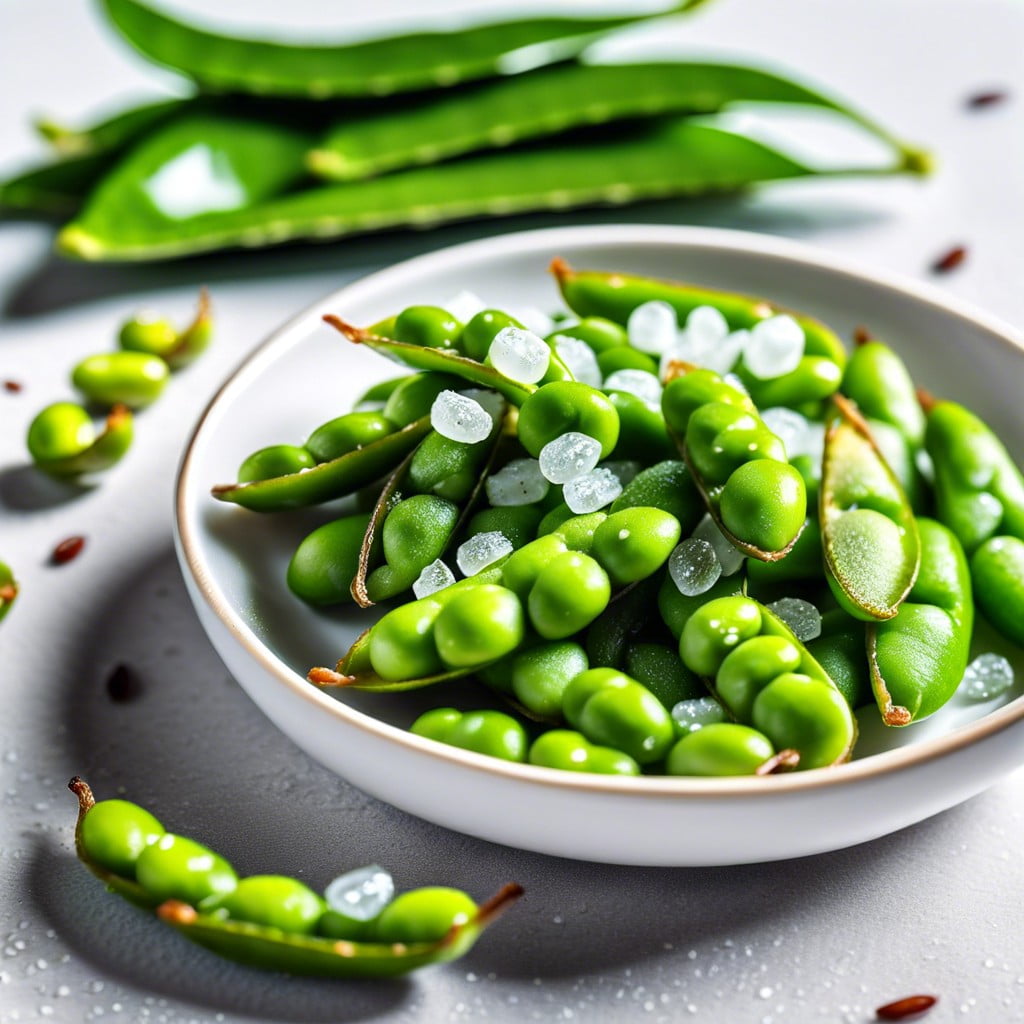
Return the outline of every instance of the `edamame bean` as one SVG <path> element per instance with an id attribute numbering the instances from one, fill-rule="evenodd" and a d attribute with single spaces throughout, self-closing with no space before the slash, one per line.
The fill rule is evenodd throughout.
<path id="1" fill-rule="evenodd" d="M 843 374 L 842 393 L 857 404 L 861 414 L 868 419 L 879 420 L 897 429 L 913 448 L 919 448 L 923 443 L 925 431 L 925 417 L 917 397 L 911 376 L 903 360 L 888 346 L 873 339 L 855 347 Z"/>
<path id="2" fill-rule="evenodd" d="M 398 681 L 429 677 L 441 671 L 444 666 L 434 639 L 435 624 L 443 606 L 436 599 L 424 598 L 392 609 L 372 627 L 369 636 L 369 660 L 373 669 L 383 680 Z"/>
<path id="3" fill-rule="evenodd" d="M 620 587 L 650 576 L 665 563 L 680 538 L 680 526 L 675 517 L 658 509 L 637 506 L 612 513 L 595 529 L 593 537 L 593 555 L 608 574 L 613 584 Z"/>
<path id="4" fill-rule="evenodd" d="M 706 690 L 697 677 L 687 669 L 680 659 L 676 650 L 662 644 L 650 643 L 631 643 L 626 647 L 624 669 L 627 674 L 648 688 L 669 712 L 679 701 L 695 699 L 706 696 Z"/>
<path id="5" fill-rule="evenodd" d="M 438 654 L 445 665 L 454 668 L 472 667 L 494 661 L 511 652 L 522 642 L 524 634 L 523 609 L 515 593 L 505 587 L 485 584 L 467 589 L 447 603 L 437 617 L 434 627 L 434 636 Z"/>
<path id="6" fill-rule="evenodd" d="M 237 477 L 240 484 L 266 480 L 298 473 L 317 465 L 317 461 L 307 448 L 302 446 L 279 444 L 260 449 L 248 456 L 239 467 Z"/>
<path id="7" fill-rule="evenodd" d="M 456 375 L 438 372 L 425 372 L 401 378 L 395 388 L 386 399 L 382 412 L 386 419 L 400 427 L 406 426 L 429 415 L 434 401 L 441 392 L 447 390 L 458 390 L 464 387 L 463 381 Z"/>
<path id="8" fill-rule="evenodd" d="M 241 879 L 233 890 L 225 897 L 213 900 L 207 908 L 230 919 L 279 929 L 292 934 L 307 935 L 314 932 L 326 906 L 324 900 L 300 881 L 282 875 L 255 875 Z"/>
<path id="9" fill-rule="evenodd" d="M 545 732 L 534 741 L 529 752 L 529 763 L 543 767 L 588 773 L 633 776 L 640 774 L 640 768 L 636 761 L 627 754 L 612 748 L 590 743 L 582 733 L 569 730 L 558 729 Z"/>
<path id="10" fill-rule="evenodd" d="M 155 841 L 145 846 L 136 859 L 135 873 L 138 883 L 158 902 L 174 899 L 195 906 L 207 898 L 225 896 L 233 891 L 239 882 L 234 870 L 226 860 L 192 839 L 170 833 L 164 833 Z"/>
<path id="11" fill-rule="evenodd" d="M 73 385 L 91 401 L 108 406 L 120 404 L 136 409 L 149 405 L 162 393 L 170 374 L 169 367 L 161 358 L 140 352 L 122 351 L 87 357 L 74 368 L 71 377 Z"/>
<path id="12" fill-rule="evenodd" d="M 348 413 L 324 423 L 313 432 L 306 441 L 304 447 L 313 457 L 317 463 L 327 462 L 361 448 L 392 434 L 395 430 L 394 424 L 381 413 L 369 411 Z"/>
<path id="13" fill-rule="evenodd" d="M 399 342 L 433 348 L 450 348 L 457 347 L 464 325 L 446 310 L 437 306 L 420 305 L 407 307 L 395 319 L 393 338 Z"/>
<path id="14" fill-rule="evenodd" d="M 590 742 L 622 751 L 642 765 L 650 764 L 663 758 L 672 744 L 674 733 L 669 713 L 649 690 L 622 673 L 609 668 L 592 668 L 575 677 L 566 689 L 563 704 L 563 713 L 567 721 L 582 733 Z"/>
<path id="15" fill-rule="evenodd" d="M 681 535 L 689 536 L 704 514 L 703 501 L 684 462 L 680 460 L 667 460 L 643 470 L 625 486 L 623 492 L 611 505 L 611 512 L 615 513 L 629 507 L 642 506 L 658 508 L 674 516 L 680 523 Z"/>
<path id="16" fill-rule="evenodd" d="M 353 601 L 351 586 L 358 570 L 362 541 L 370 518 L 368 514 L 363 513 L 344 517 L 325 524 L 313 531 L 300 543 L 289 563 L 286 579 L 288 587 L 297 597 L 314 605 L 344 604 Z"/>
<path id="17" fill-rule="evenodd" d="M 102 867 L 126 878 L 136 879 L 136 862 L 145 848 L 160 839 L 166 831 L 160 822 L 146 810 L 128 801 L 113 799 L 96 803 L 89 814 L 82 820 L 77 839 L 88 857 Z"/>
<path id="18" fill-rule="evenodd" d="M 584 648 L 575 642 L 561 641 L 537 646 L 517 654 L 511 659 L 511 690 L 516 699 L 530 712 L 542 718 L 558 718 L 561 712 L 565 690 L 574 677 L 589 668 L 589 662 Z"/>
<path id="19" fill-rule="evenodd" d="M 522 725 L 512 717 L 501 712 L 488 710 L 468 712 L 462 712 L 452 708 L 440 708 L 423 713 L 410 727 L 410 731 L 417 735 L 463 749 L 509 761 L 522 762 L 526 760 L 528 741 Z"/>
<path id="20" fill-rule="evenodd" d="M 747 726 L 731 723 L 713 723 L 689 733 L 677 740 L 667 756 L 666 771 L 671 776 L 735 776 L 756 774 L 776 754 L 772 744 L 764 734 Z"/>
<path id="21" fill-rule="evenodd" d="M 589 625 L 606 607 L 611 595 L 611 586 L 607 573 L 593 557 L 574 551 L 567 551 L 555 556 L 542 568 L 529 592 L 527 604 L 531 625 L 545 639 L 561 639 L 572 635 Z"/>
<path id="22" fill-rule="evenodd" d="M 565 381 L 551 383 L 537 390 L 523 402 L 519 412 L 518 429 L 519 441 L 535 459 L 549 442 L 569 432 L 579 432 L 595 439 L 601 444 L 601 458 L 609 457 L 619 437 L 619 417 L 609 398 L 596 389 L 578 382 Z"/>
<path id="23" fill-rule="evenodd" d="M 400 895 L 384 909 L 374 924 L 374 938 L 380 942 L 403 943 L 433 943 L 441 941 L 455 928 L 464 926 L 473 919 L 479 909 L 467 894 L 459 890 L 446 887 L 430 887 L 410 891 Z"/>

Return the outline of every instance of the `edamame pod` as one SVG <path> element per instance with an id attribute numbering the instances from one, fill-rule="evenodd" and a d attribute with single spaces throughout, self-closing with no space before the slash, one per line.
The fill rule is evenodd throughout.
<path id="1" fill-rule="evenodd" d="M 134 431 L 132 414 L 126 406 L 116 404 L 107 416 L 102 432 L 97 435 L 91 416 L 84 408 L 74 403 L 58 402 L 44 408 L 31 422 L 27 437 L 27 447 L 35 465 L 48 474 L 59 477 L 73 477 L 107 470 L 121 459 L 131 445 Z"/>
<path id="2" fill-rule="evenodd" d="M 894 618 L 867 626 L 867 648 L 872 687 L 884 723 L 891 726 L 904 726 L 931 715 L 950 699 L 962 680 L 967 663 L 973 624 L 973 603 L 969 569 L 961 546 L 952 531 L 932 519 L 918 519 L 921 548 L 921 570 L 905 601 Z"/>
<path id="3" fill-rule="evenodd" d="M 792 750 L 798 752 L 801 771 L 835 764 L 848 760 L 858 733 L 851 709 L 829 676 L 783 621 L 757 602 L 745 597 L 725 597 L 706 602 L 688 619 L 680 637 L 680 656 L 690 670 L 706 678 L 723 705 L 743 724 L 749 724 L 767 736 L 777 751 Z"/>
<path id="4" fill-rule="evenodd" d="M 878 420 L 897 429 L 913 447 L 918 448 L 924 441 L 925 417 L 917 397 L 912 379 L 904 362 L 894 350 L 876 339 L 856 345 L 843 374 L 842 393 L 856 404 L 864 418 Z"/>
<path id="5" fill-rule="evenodd" d="M 696 6 L 700 0 L 685 0 L 661 11 L 590 18 L 541 17 L 482 24 L 458 31 L 425 31 L 346 44 L 324 45 L 289 44 L 268 40 L 238 38 L 197 28 L 172 18 L 134 0 L 102 0 L 108 18 L 129 43 L 150 60 L 184 74 L 210 93 L 244 93 L 323 100 L 332 97 L 372 97 L 444 87 L 518 71 L 516 51 L 528 51 L 528 67 L 569 59 L 603 33 L 625 25 Z"/>
<path id="6" fill-rule="evenodd" d="M 80 861 L 109 888 L 156 915 L 190 939 L 224 957 L 251 966 L 295 974 L 351 978 L 380 978 L 400 975 L 421 966 L 451 960 L 468 951 L 484 928 L 523 893 L 521 887 L 511 883 L 479 908 L 464 892 L 439 888 L 412 890 L 399 896 L 365 926 L 359 941 L 332 937 L 330 927 L 320 928 L 320 922 L 332 914 L 325 902 L 300 881 L 282 876 L 252 876 L 231 885 L 230 891 L 195 906 L 178 898 L 163 898 L 165 890 L 187 884 L 200 890 L 235 875 L 223 859 L 193 841 L 168 834 L 158 820 L 142 808 L 123 800 L 96 803 L 90 787 L 77 776 L 68 783 L 80 802 L 74 840 Z M 205 852 L 189 861 L 167 860 L 174 846 Z M 149 855 L 164 845 L 163 861 Z M 150 860 L 145 870 L 139 864 Z"/>
<path id="7" fill-rule="evenodd" d="M 988 539 L 975 551 L 970 563 L 975 598 L 986 617 L 997 629 L 1020 646 L 1024 647 L 1024 541 L 1012 536 L 1001 536 Z"/>
<path id="8" fill-rule="evenodd" d="M 916 520 L 906 495 L 871 435 L 870 430 L 855 408 L 841 396 L 835 396 L 826 434 L 819 508 L 823 547 L 828 582 L 838 602 L 852 616 L 869 621 L 892 618 L 914 584 L 922 558 Z"/>
<path id="9" fill-rule="evenodd" d="M 985 541 L 994 536 L 1005 535 L 1024 540 L 1024 477 L 995 433 L 978 417 L 963 406 L 949 401 L 937 401 L 922 392 L 920 396 L 926 412 L 925 447 L 933 462 L 935 471 L 935 488 L 938 518 L 955 532 L 969 557 Z"/>

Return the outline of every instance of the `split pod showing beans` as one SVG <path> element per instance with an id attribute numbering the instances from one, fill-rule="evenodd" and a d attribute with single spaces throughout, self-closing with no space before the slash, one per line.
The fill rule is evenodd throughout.
<path id="1" fill-rule="evenodd" d="M 255 967 L 297 974 L 347 978 L 382 978 L 400 975 L 422 966 L 456 959 L 470 949 L 483 930 L 522 893 L 521 887 L 511 883 L 479 907 L 466 893 L 445 886 L 412 890 L 392 899 L 386 890 L 373 905 L 356 906 L 342 898 L 335 907 L 331 893 L 344 878 L 337 879 L 322 897 L 297 879 L 276 875 L 238 876 L 227 860 L 193 840 L 170 832 L 147 810 L 125 800 L 95 801 L 89 786 L 77 776 L 68 785 L 78 798 L 79 810 L 75 833 L 76 852 L 86 867 L 110 888 L 188 937 L 226 958 Z"/>

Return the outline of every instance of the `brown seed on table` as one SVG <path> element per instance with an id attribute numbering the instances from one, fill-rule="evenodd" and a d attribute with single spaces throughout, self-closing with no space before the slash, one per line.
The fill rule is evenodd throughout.
<path id="1" fill-rule="evenodd" d="M 106 684 L 107 693 L 111 700 L 117 703 L 127 703 L 136 699 L 142 694 L 143 686 L 140 678 L 131 668 L 123 664 L 118 664 L 111 672 L 107 679 Z"/>
<path id="2" fill-rule="evenodd" d="M 885 1021 L 904 1020 L 924 1013 L 931 1009 L 938 1001 L 937 997 L 926 995 L 912 995 L 881 1006 L 876 1011 L 876 1019 Z"/>
<path id="3" fill-rule="evenodd" d="M 997 90 L 979 92 L 971 95 L 967 99 L 966 104 L 969 109 L 981 109 L 1000 104 L 1008 99 L 1008 95 L 1005 91 Z"/>
<path id="4" fill-rule="evenodd" d="M 945 273 L 953 270 L 960 266 L 964 261 L 967 255 L 967 249 L 963 246 L 955 246 L 946 252 L 933 263 L 931 268 L 934 273 Z"/>
<path id="5" fill-rule="evenodd" d="M 85 536 L 75 535 L 67 538 L 60 542 L 54 549 L 51 555 L 51 562 L 56 565 L 64 564 L 76 558 L 81 552 L 85 544 Z"/>
<path id="6" fill-rule="evenodd" d="M 23 389 L 23 385 L 18 381 L 11 379 L 3 380 L 3 386 L 5 390 L 10 393 L 20 393 Z"/>

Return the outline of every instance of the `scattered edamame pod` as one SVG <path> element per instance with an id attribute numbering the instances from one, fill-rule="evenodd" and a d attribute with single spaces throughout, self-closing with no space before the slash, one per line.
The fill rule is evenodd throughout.
<path id="1" fill-rule="evenodd" d="M 302 882 L 285 876 L 262 875 L 239 879 L 225 859 L 192 840 L 166 832 L 162 824 L 146 810 L 123 799 L 96 802 L 88 785 L 77 776 L 68 783 L 80 802 L 75 832 L 76 851 L 81 862 L 108 887 L 182 932 L 185 936 L 228 959 L 259 968 L 297 974 L 352 978 L 380 978 L 400 975 L 421 966 L 451 960 L 468 951 L 484 928 L 523 893 L 521 887 L 511 883 L 479 908 L 463 891 L 441 887 L 422 888 L 401 894 L 360 927 L 358 939 L 334 935 L 339 914 Z"/>
<path id="2" fill-rule="evenodd" d="M 884 723 L 891 726 L 904 726 L 933 714 L 952 696 L 962 680 L 968 659 L 973 622 L 973 602 L 969 569 L 961 545 L 950 530 L 934 520 L 922 518 L 917 521 L 921 549 L 920 570 L 914 584 L 895 617 L 867 626 L 867 648 L 872 687 Z"/>
<path id="3" fill-rule="evenodd" d="M 826 434 L 819 507 L 827 579 L 838 602 L 852 616 L 870 621 L 892 618 L 914 584 L 920 566 L 921 552 L 916 521 L 905 493 L 876 445 L 868 427 L 858 412 L 843 396 L 835 396 Z"/>
<path id="4" fill-rule="evenodd" d="M 97 435 L 91 416 L 82 406 L 68 402 L 58 402 L 45 407 L 33 420 L 29 427 L 27 438 L 27 447 L 35 465 L 40 469 L 54 476 L 71 477 L 103 471 L 117 463 L 127 451 L 133 439 L 133 417 L 127 406 L 117 405 L 107 415 L 103 431 Z"/>
<path id="5" fill-rule="evenodd" d="M 149 405 L 159 397 L 167 383 L 170 371 L 166 362 L 160 357 L 136 351 L 122 351 L 91 356 L 78 363 L 72 372 L 72 383 L 90 401 L 107 406 L 124 405 L 135 410 Z"/>

